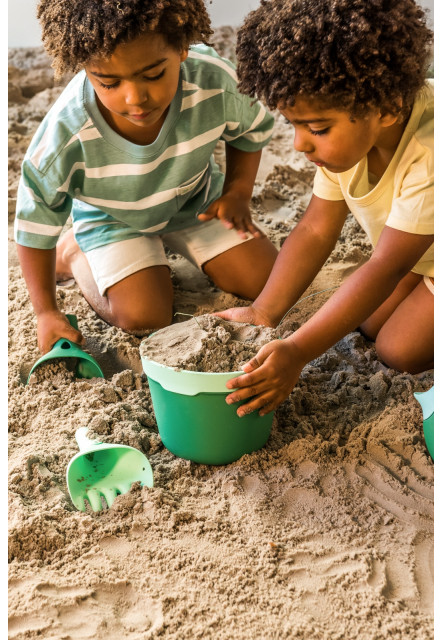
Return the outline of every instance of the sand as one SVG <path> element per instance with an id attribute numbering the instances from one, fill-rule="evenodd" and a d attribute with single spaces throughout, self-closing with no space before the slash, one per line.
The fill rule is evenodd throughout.
<path id="1" fill-rule="evenodd" d="M 237 322 L 230 322 L 210 314 L 206 314 L 202 316 L 195 316 L 190 320 L 161 329 L 142 341 L 140 347 L 140 355 L 165 366 L 191 371 L 220 373 L 241 370 L 242 366 L 254 357 L 261 346 L 279 337 L 280 332 L 265 326 L 255 326 Z"/>
<path id="2" fill-rule="evenodd" d="M 304 368 L 298 386 L 276 412 L 270 439 L 263 449 L 222 467 L 199 465 L 173 456 L 160 442 L 146 378 L 142 372 L 139 354 L 140 340 L 105 324 L 90 309 L 75 284 L 56 290 L 60 308 L 77 316 L 88 350 L 101 365 L 106 379 L 80 380 L 63 364 L 55 363 L 24 386 L 29 369 L 38 357 L 36 323 L 11 240 L 9 266 L 9 637 L 15 640 L 38 639 L 147 640 L 153 638 L 239 640 L 303 639 L 308 640 L 425 640 L 433 637 L 433 464 L 424 446 L 421 410 L 412 393 L 427 390 L 433 383 L 433 371 L 413 376 L 387 368 L 377 360 L 373 345 L 355 331 Z M 88 426 L 90 436 L 136 447 L 150 459 L 154 474 L 154 489 L 134 485 L 130 493 L 118 497 L 111 509 L 96 514 L 77 512 L 69 499 L 65 478 L 67 463 L 78 451 L 73 434 L 79 426 Z M 252 210 L 278 248 L 295 224 L 310 198 L 313 170 L 292 148 L 291 128 L 279 117 L 272 141 L 265 151 L 253 197 Z M 40 50 L 15 50 L 11 52 L 9 196 L 9 213 L 13 213 L 21 158 L 43 114 L 61 90 L 53 82 L 47 59 Z M 334 252 L 306 294 L 325 291 L 298 303 L 285 321 L 287 330 L 294 330 L 317 310 L 339 283 L 370 256 L 370 246 L 356 223 L 349 217 Z M 182 258 L 171 254 L 176 312 L 200 316 L 245 302 L 221 291 Z M 220 47 L 232 54 L 233 31 L 218 30 Z M 188 316 L 177 315 L 174 322 L 194 323 Z"/>

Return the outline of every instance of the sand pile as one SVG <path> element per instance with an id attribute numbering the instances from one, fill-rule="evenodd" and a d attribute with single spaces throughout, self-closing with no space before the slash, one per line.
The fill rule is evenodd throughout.
<path id="1" fill-rule="evenodd" d="M 412 393 L 427 390 L 433 383 L 433 371 L 414 376 L 390 370 L 377 360 L 374 347 L 355 331 L 303 369 L 299 385 L 277 410 L 270 438 L 265 448 L 222 468 L 200 465 L 174 457 L 160 442 L 148 386 L 139 358 L 140 340 L 102 322 L 91 310 L 75 285 L 56 291 L 61 310 L 76 314 L 88 349 L 104 371 L 105 379 L 79 380 L 61 364 L 26 387 L 23 383 L 38 353 L 33 312 L 11 242 L 9 284 L 9 637 L 15 640 L 45 639 L 146 640 L 153 638 L 239 640 L 303 639 L 308 640 L 424 640 L 433 638 L 433 464 L 424 447 L 421 410 Z M 78 452 L 73 434 L 80 425 L 89 427 L 89 436 L 138 448 L 149 458 L 154 474 L 154 489 L 134 485 L 130 493 L 117 498 L 112 509 L 95 514 L 77 512 L 69 499 L 65 479 L 67 463 Z M 292 148 L 292 128 L 279 117 L 272 141 L 265 151 L 253 198 L 254 217 L 264 225 L 278 247 L 302 214 L 310 196 L 313 169 Z M 42 57 L 17 51 L 11 55 L 16 91 L 10 94 L 10 207 L 15 197 L 20 159 L 46 106 L 60 89 L 53 86 L 51 73 L 35 95 L 29 86 Z M 282 332 L 296 329 L 331 295 L 331 290 L 368 257 L 370 247 L 355 221 L 349 218 L 333 254 L 306 294 L 327 290 L 298 304 L 285 320 Z M 208 319 L 208 313 L 246 302 L 220 291 L 184 259 L 171 254 L 176 312 Z M 207 357 L 208 347 L 194 353 L 187 346 L 181 358 Z M 173 329 L 179 332 L 197 325 L 189 318 Z M 216 324 L 211 330 L 224 339 L 226 327 Z M 39 80 L 46 77 L 40 66 Z"/>
<path id="2" fill-rule="evenodd" d="M 230 322 L 214 316 L 206 314 L 178 324 L 174 324 L 155 333 L 141 343 L 141 355 L 160 364 L 180 369 L 203 372 L 223 372 L 238 371 L 251 359 L 255 356 L 260 347 L 278 337 L 278 332 L 270 328 L 245 325 L 244 323 Z"/>

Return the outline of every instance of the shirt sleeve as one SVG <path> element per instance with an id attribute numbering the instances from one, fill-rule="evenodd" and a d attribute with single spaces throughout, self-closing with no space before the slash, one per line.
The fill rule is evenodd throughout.
<path id="1" fill-rule="evenodd" d="M 271 138 L 274 124 L 274 119 L 260 102 L 252 102 L 251 97 L 238 95 L 232 100 L 234 104 L 230 106 L 226 126 L 221 138 L 231 146 L 243 151 L 250 152 L 258 151 L 268 144 Z"/>
<path id="2" fill-rule="evenodd" d="M 230 77 L 224 74 L 228 84 L 225 89 L 225 108 L 226 126 L 221 138 L 231 146 L 243 151 L 252 152 L 258 151 L 268 144 L 271 138 L 274 124 L 274 118 L 260 102 L 238 92 L 237 87 L 237 76 L 234 65 L 228 59 L 222 59 L 232 70 Z"/>
<path id="3" fill-rule="evenodd" d="M 387 226 L 405 232 L 428 235 L 434 233 L 434 187 L 433 154 L 431 149 L 411 165 L 404 175 L 399 195 L 395 193 L 390 213 L 386 222 Z"/>
<path id="4" fill-rule="evenodd" d="M 43 174 L 37 170 L 29 159 L 25 159 L 22 168 L 22 174 L 19 182 L 14 233 L 16 242 L 21 245 L 34 248 L 51 249 L 55 247 L 59 236 L 71 212 L 72 200 L 67 194 L 59 191 L 52 185 L 51 180 L 47 173 Z"/>
<path id="5" fill-rule="evenodd" d="M 313 187 L 313 194 L 320 198 L 327 200 L 334 201 L 344 200 L 343 193 L 339 182 L 338 175 L 328 171 L 322 167 L 318 167 L 314 178 Z"/>

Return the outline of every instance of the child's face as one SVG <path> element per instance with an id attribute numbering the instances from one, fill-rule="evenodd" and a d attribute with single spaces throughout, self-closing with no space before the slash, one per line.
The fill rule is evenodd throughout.
<path id="1" fill-rule="evenodd" d="M 131 139 L 141 135 L 151 130 L 157 133 L 161 126 L 177 90 L 181 62 L 187 58 L 187 51 L 180 52 L 170 46 L 160 34 L 151 32 L 144 34 L 129 42 L 118 45 L 109 59 L 98 58 L 91 60 L 85 67 L 87 75 L 94 88 L 102 112 L 107 120 L 119 132 Z"/>
<path id="2" fill-rule="evenodd" d="M 352 121 L 349 113 L 332 108 L 318 107 L 313 102 L 297 99 L 294 106 L 288 106 L 278 109 L 293 126 L 295 130 L 294 147 L 297 151 L 305 153 L 308 160 L 334 173 L 341 173 L 351 168 L 364 158 L 373 147 L 384 143 L 388 127 L 396 122 L 396 117 L 390 114 L 383 115 L 378 111 L 373 111 L 364 117 L 356 118 Z"/>

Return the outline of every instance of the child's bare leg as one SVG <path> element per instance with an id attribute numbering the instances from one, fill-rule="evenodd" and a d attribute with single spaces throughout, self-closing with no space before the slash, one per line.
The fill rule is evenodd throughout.
<path id="1" fill-rule="evenodd" d="M 426 370 L 433 367 L 434 345 L 434 297 L 423 282 L 422 276 L 410 272 L 399 284 L 393 293 L 361 327 L 365 334 L 376 340 L 376 349 L 381 360 L 394 369 L 416 373 Z"/>
<path id="2" fill-rule="evenodd" d="M 69 231 L 62 238 L 57 246 L 56 271 L 58 278 L 74 277 L 88 303 L 102 319 L 112 325 L 117 326 L 131 333 L 142 334 L 149 330 L 161 328 L 170 324 L 172 319 L 173 289 L 168 267 L 161 265 L 142 269 L 116 283 L 108 289 L 106 297 L 101 295 L 94 279 L 87 259 L 75 240 L 73 233 Z"/>
<path id="3" fill-rule="evenodd" d="M 266 283 L 278 254 L 277 250 L 268 238 L 254 238 L 232 248 L 220 254 L 203 265 L 204 271 L 220 289 L 247 299 L 255 299 L 262 290 Z"/>
<path id="4" fill-rule="evenodd" d="M 421 275 L 409 272 L 398 284 L 394 291 L 384 302 L 360 327 L 365 336 L 372 340 L 375 340 L 381 328 L 399 305 L 416 287 L 423 279 Z"/>

